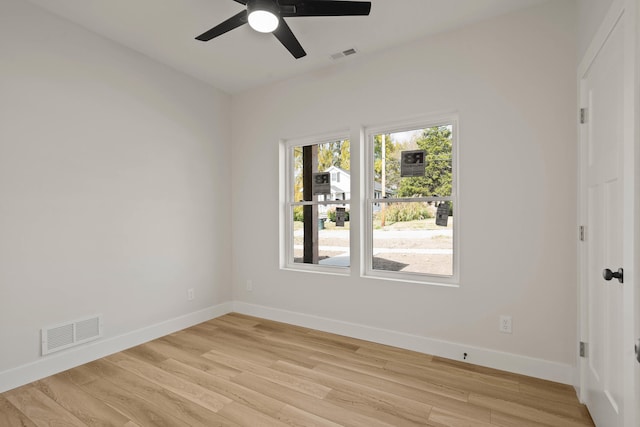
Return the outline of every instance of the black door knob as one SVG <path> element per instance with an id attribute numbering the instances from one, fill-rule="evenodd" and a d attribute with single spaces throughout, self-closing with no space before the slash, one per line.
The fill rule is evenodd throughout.
<path id="1" fill-rule="evenodd" d="M 606 281 L 610 281 L 614 278 L 618 279 L 619 283 L 623 283 L 623 269 L 619 267 L 618 271 L 614 272 L 607 268 L 603 270 L 603 277 Z"/>

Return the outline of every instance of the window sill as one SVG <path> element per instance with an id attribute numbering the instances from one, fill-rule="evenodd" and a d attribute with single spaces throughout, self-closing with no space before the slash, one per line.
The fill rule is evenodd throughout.
<path id="1" fill-rule="evenodd" d="M 459 288 L 460 286 L 458 281 L 455 277 L 445 276 L 428 276 L 420 274 L 402 273 L 395 272 L 388 274 L 378 271 L 370 271 L 362 274 L 362 278 L 370 279 L 399 282 L 405 283 L 452 288 Z"/>

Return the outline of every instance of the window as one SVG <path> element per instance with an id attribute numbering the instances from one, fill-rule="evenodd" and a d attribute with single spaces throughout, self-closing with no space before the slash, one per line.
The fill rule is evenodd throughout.
<path id="1" fill-rule="evenodd" d="M 455 284 L 457 279 L 457 260 L 455 232 L 457 223 L 456 180 L 457 122 L 453 116 L 443 120 L 429 121 L 412 125 L 368 130 L 365 151 L 367 160 L 365 238 L 364 273 L 369 276 L 424 282 L 436 282 L 440 284 Z"/>
<path id="2" fill-rule="evenodd" d="M 318 140 L 290 141 L 283 144 L 286 159 L 285 220 L 286 240 L 283 266 L 291 268 L 298 268 L 341 273 L 348 273 L 350 265 L 350 229 L 349 225 L 350 197 L 350 144 L 348 139 L 338 136 Z"/>
<path id="3" fill-rule="evenodd" d="M 323 137 L 281 142 L 281 223 L 282 227 L 280 259 L 282 268 L 350 275 L 352 265 L 365 277 L 453 286 L 459 282 L 459 247 L 458 242 L 459 207 L 457 184 L 458 123 L 454 114 L 391 126 L 367 128 L 357 150 L 361 174 L 352 176 L 349 132 Z M 351 259 L 350 228 L 352 178 L 358 197 L 357 206 L 361 216 L 353 219 L 358 227 L 361 245 L 358 259 Z"/>

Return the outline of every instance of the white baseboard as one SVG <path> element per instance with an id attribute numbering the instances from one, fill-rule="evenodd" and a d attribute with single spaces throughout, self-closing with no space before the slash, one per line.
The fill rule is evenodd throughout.
<path id="1" fill-rule="evenodd" d="M 223 315 L 232 311 L 233 302 L 227 302 L 165 321 L 118 336 L 85 344 L 81 346 L 48 356 L 41 359 L 0 373 L 0 393 L 58 373 L 109 355 L 138 345 Z"/>
<path id="2" fill-rule="evenodd" d="M 472 346 L 388 330 L 295 312 L 236 301 L 224 303 L 172 319 L 119 336 L 85 344 L 0 373 L 0 393 L 29 383 L 175 332 L 231 312 L 235 312 L 281 322 L 393 346 L 460 361 L 462 353 L 468 353 L 467 361 L 474 364 L 561 383 L 575 385 L 576 369 L 570 365 Z"/>
<path id="3" fill-rule="evenodd" d="M 468 353 L 467 362 L 478 365 L 575 386 L 576 368 L 570 365 L 509 353 L 435 339 L 388 330 L 289 311 L 235 301 L 233 305 L 233 311 L 239 313 L 351 337 L 388 345 L 455 360 L 461 360 L 464 352 Z"/>

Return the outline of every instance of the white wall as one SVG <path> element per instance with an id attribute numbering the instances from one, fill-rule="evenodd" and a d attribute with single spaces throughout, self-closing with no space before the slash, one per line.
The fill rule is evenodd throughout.
<path id="1" fill-rule="evenodd" d="M 426 338 L 489 349 L 494 355 L 504 352 L 559 364 L 569 370 L 575 364 L 576 332 L 576 121 L 576 21 L 574 1 L 556 1 L 417 42 L 366 59 L 355 58 L 317 72 L 233 97 L 233 295 L 239 306 L 288 311 Z M 460 112 L 461 284 L 456 289 L 361 278 L 355 270 L 350 278 L 280 270 L 278 258 L 279 231 L 278 226 L 278 140 L 349 128 L 357 135 L 359 125 L 375 125 L 451 109 Z M 513 335 L 498 333 L 499 314 L 513 315 Z M 254 281 L 252 293 L 244 288 L 247 279 Z M 354 198 L 358 198 L 358 183 L 354 175 Z"/>
<path id="2" fill-rule="evenodd" d="M 1 0 L 0 11 L 0 223 L 0 372 L 40 360 L 40 327 L 98 313 L 104 314 L 105 339 L 116 337 L 230 300 L 230 151 L 229 96 L 22 1 Z M 196 301 L 187 302 L 187 288 L 195 288 Z"/>

